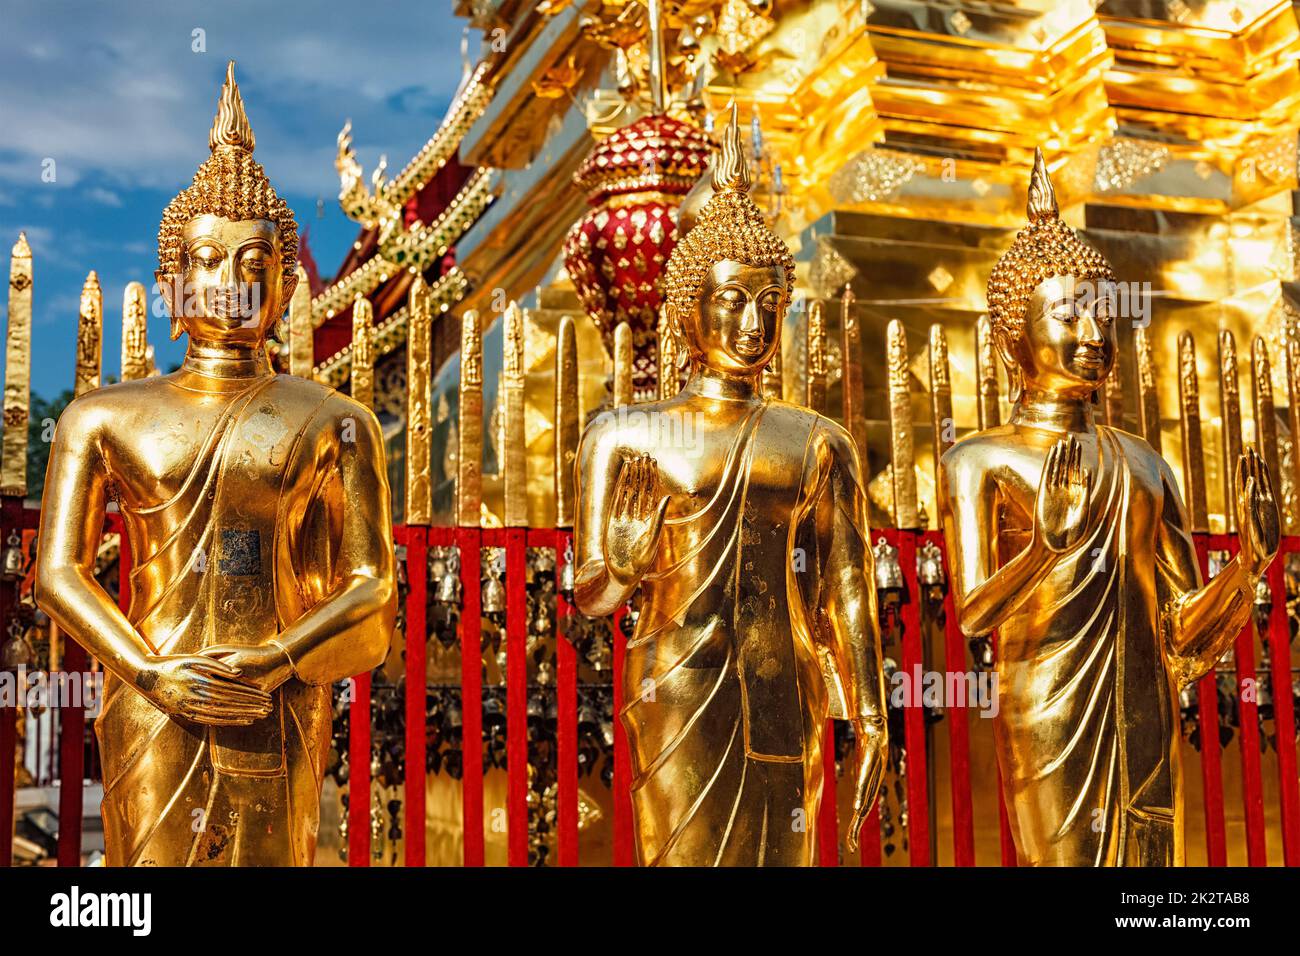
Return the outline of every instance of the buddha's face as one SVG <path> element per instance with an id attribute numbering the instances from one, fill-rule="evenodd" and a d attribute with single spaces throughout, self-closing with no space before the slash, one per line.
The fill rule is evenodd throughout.
<path id="1" fill-rule="evenodd" d="M 1035 287 L 1027 307 L 1025 332 L 1018 341 L 1002 345 L 1007 357 L 1020 368 L 1024 386 L 1029 390 L 1076 396 L 1087 396 L 1095 392 L 1113 368 L 1116 354 L 1113 283 L 1053 276 Z"/>
<path id="2" fill-rule="evenodd" d="M 183 229 L 180 284 L 159 275 L 159 282 L 172 315 L 193 339 L 216 344 L 255 346 L 264 340 L 272 324 L 279 318 L 297 280 L 293 275 L 284 280 L 282 255 L 276 223 L 262 219 L 233 221 L 220 216 L 203 214 L 189 221 Z"/>
<path id="3" fill-rule="evenodd" d="M 722 260 L 711 267 L 702 284 L 693 328 L 683 330 L 690 348 L 705 365 L 717 371 L 734 374 L 750 374 L 760 370 L 770 362 L 779 344 L 780 327 L 789 293 L 784 269 L 780 266 L 750 266 L 731 260 Z"/>

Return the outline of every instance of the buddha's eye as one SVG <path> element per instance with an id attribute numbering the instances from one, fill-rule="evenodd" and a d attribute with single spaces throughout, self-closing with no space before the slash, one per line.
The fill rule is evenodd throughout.
<path id="1" fill-rule="evenodd" d="M 717 292 L 717 298 L 728 305 L 737 305 L 742 304 L 745 298 L 744 293 L 737 289 L 731 288 L 727 288 Z"/>
<path id="2" fill-rule="evenodd" d="M 266 252 L 261 249 L 253 249 L 243 253 L 241 260 L 241 265 L 246 271 L 257 273 L 265 271 L 267 264 Z"/>
<path id="3" fill-rule="evenodd" d="M 772 312 L 776 312 L 780 302 L 780 293 L 775 291 L 771 291 L 764 294 L 759 302 L 765 311 Z"/>
<path id="4" fill-rule="evenodd" d="M 190 258 L 201 267 L 205 269 L 213 269 L 219 266 L 222 257 L 220 251 L 209 245 L 201 245 L 190 251 Z"/>

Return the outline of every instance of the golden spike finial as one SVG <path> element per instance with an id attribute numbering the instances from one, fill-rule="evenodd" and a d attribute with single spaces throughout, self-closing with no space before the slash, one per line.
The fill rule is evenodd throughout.
<path id="1" fill-rule="evenodd" d="M 25 232 L 20 232 L 18 238 L 11 251 L 11 257 L 17 257 L 32 258 L 32 253 Z"/>
<path id="2" fill-rule="evenodd" d="M 1027 214 L 1030 222 L 1059 218 L 1059 207 L 1043 154 L 1040 148 L 1036 148 L 1033 168 L 1031 173 L 1028 193 Z"/>
<path id="3" fill-rule="evenodd" d="M 739 123 L 738 105 L 734 99 L 731 101 L 728 125 L 722 136 L 721 152 L 714 166 L 712 183 L 715 192 L 728 191 L 748 192 L 751 184 L 748 167 L 745 157 Z"/>
<path id="4" fill-rule="evenodd" d="M 221 94 L 218 109 L 209 137 L 210 150 L 214 151 L 221 146 L 232 147 L 245 150 L 250 153 L 254 151 L 255 140 L 234 75 L 234 59 L 228 62 L 227 71 Z"/>

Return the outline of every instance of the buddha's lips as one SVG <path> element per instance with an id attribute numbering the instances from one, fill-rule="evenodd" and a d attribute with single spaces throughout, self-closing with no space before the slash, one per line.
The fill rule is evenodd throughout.
<path id="1" fill-rule="evenodd" d="M 1083 366 L 1091 368 L 1099 368 L 1103 366 L 1105 361 L 1104 353 L 1098 350 L 1090 349 L 1081 349 L 1075 352 L 1074 358 L 1076 363 Z"/>
<path id="2" fill-rule="evenodd" d="M 756 355 L 761 353 L 763 349 L 763 336 L 760 334 L 748 333 L 741 333 L 736 336 L 735 347 L 738 353 L 749 355 Z"/>
<path id="3" fill-rule="evenodd" d="M 209 311 L 212 316 L 219 319 L 245 318 L 249 315 L 248 301 L 235 289 L 212 289 L 207 292 L 207 302 Z"/>

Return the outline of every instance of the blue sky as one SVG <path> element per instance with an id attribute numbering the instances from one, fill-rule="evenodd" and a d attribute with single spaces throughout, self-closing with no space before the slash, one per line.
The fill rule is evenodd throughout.
<path id="1" fill-rule="evenodd" d="M 385 152 L 391 173 L 399 169 L 436 129 L 461 78 L 463 21 L 451 15 L 451 0 L 366 0 L 362 3 L 135 0 L 130 3 L 6 0 L 0 32 L 0 245 L 6 257 L 20 230 L 26 230 L 34 252 L 33 391 L 50 398 L 72 382 L 78 296 L 88 270 L 98 271 L 105 298 L 104 371 L 115 374 L 120 366 L 120 322 L 123 287 L 134 279 L 151 286 L 156 265 L 156 233 L 162 209 L 207 156 L 207 139 L 227 59 L 231 57 L 257 140 L 256 156 L 295 213 L 324 277 L 333 274 L 358 230 L 339 210 L 334 140 L 345 119 L 352 118 L 355 149 L 367 173 Z M 166 320 L 151 315 L 149 335 L 163 369 L 180 360 L 184 344 L 168 341 Z M 205 52 L 195 52 L 195 30 L 201 30 Z M 41 178 L 53 159 L 54 182 Z"/>

